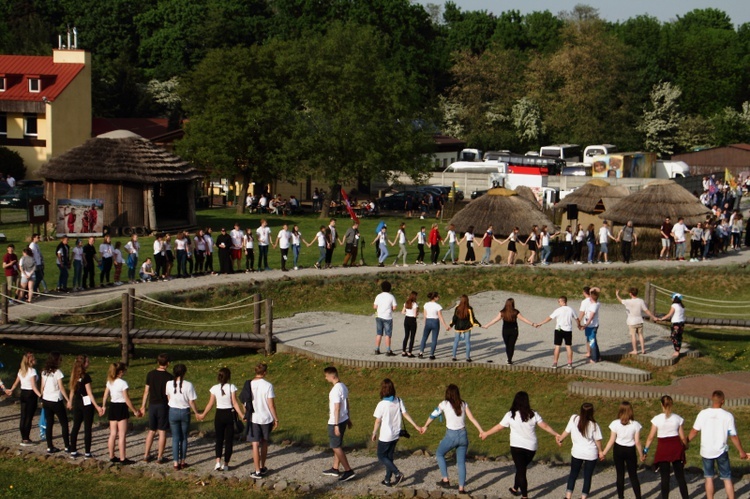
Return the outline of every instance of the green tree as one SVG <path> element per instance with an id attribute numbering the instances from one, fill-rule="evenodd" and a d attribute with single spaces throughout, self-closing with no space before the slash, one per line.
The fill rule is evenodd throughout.
<path id="1" fill-rule="evenodd" d="M 0 146 L 0 172 L 4 177 L 11 176 L 18 180 L 24 179 L 26 174 L 26 167 L 24 161 L 18 152 L 9 149 L 5 147 Z"/>
<path id="2" fill-rule="evenodd" d="M 526 35 L 528 42 L 528 48 L 535 51 L 547 53 L 557 50 L 561 46 L 562 40 L 561 36 L 564 22 L 549 11 L 535 11 L 524 16 L 524 24 L 526 28 Z"/>
<path id="3" fill-rule="evenodd" d="M 544 133 L 544 126 L 539 105 L 526 97 L 522 97 L 513 106 L 511 114 L 516 135 L 521 145 L 526 149 L 534 145 L 538 145 Z"/>
<path id="4" fill-rule="evenodd" d="M 295 116 L 296 131 L 293 140 L 308 168 L 307 172 L 326 180 L 332 194 L 340 184 L 382 176 L 388 177 L 390 171 L 401 171 L 416 177 L 429 170 L 429 158 L 425 153 L 431 152 L 432 138 L 417 125 L 425 117 L 411 97 L 415 92 L 409 88 L 412 84 L 403 72 L 389 65 L 386 40 L 371 27 L 347 23 L 333 23 L 325 34 L 313 34 L 288 44 L 280 54 L 279 66 L 283 68 L 299 102 Z M 327 216 L 325 202 L 323 217 Z"/>
<path id="5" fill-rule="evenodd" d="M 183 105 L 190 119 L 185 126 L 185 138 L 176 144 L 178 152 L 202 167 L 213 175 L 238 179 L 241 185 L 240 200 L 245 198 L 250 181 L 266 182 L 278 178 L 288 178 L 295 167 L 286 155 L 289 148 L 287 139 L 291 134 L 292 101 L 279 70 L 276 57 L 277 43 L 261 46 L 211 50 L 195 70 L 189 73 L 179 87 Z M 238 214 L 244 210 L 244 202 L 237 203 Z"/>
<path id="6" fill-rule="evenodd" d="M 714 128 L 714 132 L 713 139 L 716 146 L 722 146 L 735 143 L 746 143 L 750 142 L 750 102 L 743 102 L 740 112 L 730 107 L 725 108 L 721 113 L 719 113 L 710 120 Z"/>
<path id="7" fill-rule="evenodd" d="M 663 82 L 654 86 L 651 93 L 650 102 L 644 109 L 642 119 L 637 129 L 645 135 L 644 145 L 647 150 L 656 152 L 660 157 L 670 156 L 675 152 L 678 132 L 680 128 L 683 118 L 678 101 L 682 94 L 681 89 L 669 82 Z"/>
<path id="8" fill-rule="evenodd" d="M 467 50 L 475 54 L 479 54 L 483 52 L 489 47 L 497 26 L 497 20 L 494 15 L 486 11 L 461 11 L 454 2 L 449 1 L 445 3 L 444 17 L 446 34 L 446 44 L 449 52 Z"/>

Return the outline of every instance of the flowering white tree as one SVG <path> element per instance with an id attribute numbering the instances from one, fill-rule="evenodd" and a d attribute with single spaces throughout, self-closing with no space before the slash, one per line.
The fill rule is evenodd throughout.
<path id="1" fill-rule="evenodd" d="M 526 97 L 522 97 L 513 105 L 511 113 L 512 120 L 516 135 L 523 144 L 531 144 L 539 142 L 540 139 L 544 132 L 544 128 L 539 105 L 531 99 Z"/>
<path id="2" fill-rule="evenodd" d="M 683 117 L 679 109 L 678 101 L 683 92 L 679 87 L 669 82 L 661 82 L 654 86 L 650 94 L 650 103 L 645 106 L 641 122 L 637 129 L 645 135 L 644 145 L 648 150 L 656 152 L 660 156 L 673 154 L 677 140 L 677 134 L 683 121 Z"/>

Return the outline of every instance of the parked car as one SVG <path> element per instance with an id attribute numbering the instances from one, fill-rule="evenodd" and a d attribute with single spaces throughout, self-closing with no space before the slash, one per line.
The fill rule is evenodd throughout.
<path id="1" fill-rule="evenodd" d="M 423 192 L 409 190 L 411 191 L 402 191 L 388 196 L 382 197 L 377 200 L 377 204 L 380 210 L 389 210 L 404 211 L 407 200 L 410 196 L 412 200 L 412 206 L 414 210 L 417 210 L 424 194 Z"/>
<path id="2" fill-rule="evenodd" d="M 427 186 L 423 186 L 418 188 L 417 190 L 422 191 L 428 191 L 434 194 L 445 194 L 447 199 L 452 188 L 451 186 L 435 185 L 431 185 Z M 456 188 L 456 200 L 460 201 L 464 199 L 464 194 L 462 190 Z"/>
<path id="3" fill-rule="evenodd" d="M 486 190 L 477 190 L 472 192 L 471 194 L 471 198 L 472 200 L 477 198 L 480 197 L 488 192 L 488 189 L 484 189 Z"/>
<path id="4" fill-rule="evenodd" d="M 0 197 L 0 206 L 15 208 L 26 208 L 30 199 L 33 199 L 44 195 L 43 181 L 18 181 L 16 186 Z"/>

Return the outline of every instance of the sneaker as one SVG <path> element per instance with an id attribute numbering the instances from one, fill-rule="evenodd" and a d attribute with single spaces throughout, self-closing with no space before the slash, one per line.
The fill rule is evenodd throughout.
<path id="1" fill-rule="evenodd" d="M 70 452 L 70 458 L 73 459 L 77 458 L 79 454 L 78 453 L 77 451 L 74 451 Z"/>
<path id="2" fill-rule="evenodd" d="M 348 481 L 352 479 L 356 476 L 353 470 L 347 470 L 349 471 L 345 471 L 339 476 L 339 481 Z"/>
<path id="3" fill-rule="evenodd" d="M 266 475 L 268 472 L 268 468 L 266 467 L 261 467 L 260 472 L 262 475 Z"/>
<path id="4" fill-rule="evenodd" d="M 260 472 L 259 471 L 255 471 L 250 474 L 250 478 L 257 480 L 258 479 L 262 479 L 262 476 Z"/>
<path id="5" fill-rule="evenodd" d="M 470 358 L 467 358 L 466 361 L 467 362 L 471 363 L 472 362 L 474 361 Z"/>
<path id="6" fill-rule="evenodd" d="M 135 464 L 135 461 L 134 461 L 130 459 L 126 458 L 126 459 L 120 461 L 120 464 L 125 465 L 130 465 Z"/>
<path id="7" fill-rule="evenodd" d="M 33 446 L 34 445 L 32 441 L 30 440 L 23 440 L 20 444 L 20 445 L 25 447 L 29 446 Z"/>
<path id="8" fill-rule="evenodd" d="M 340 475 L 340 471 L 334 468 L 329 468 L 331 469 L 324 470 L 322 474 L 326 476 L 334 476 L 339 477 Z"/>
<path id="9" fill-rule="evenodd" d="M 450 488 L 450 483 L 449 481 L 441 480 L 437 482 L 437 485 L 443 488 Z"/>
<path id="10" fill-rule="evenodd" d="M 510 360 L 508 360 L 507 363 L 507 365 L 511 365 L 514 363 Z"/>
<path id="11" fill-rule="evenodd" d="M 432 355 L 428 358 L 431 360 L 436 360 L 436 357 Z"/>
<path id="12" fill-rule="evenodd" d="M 384 480 L 380 483 L 383 485 L 387 487 L 392 487 L 392 485 L 390 481 Z"/>
<path id="13" fill-rule="evenodd" d="M 394 476 L 394 481 L 393 479 L 392 485 L 395 486 L 402 482 L 404 478 L 404 475 L 400 473 Z"/>
<path id="14" fill-rule="evenodd" d="M 144 462 L 149 463 L 155 460 L 154 456 L 151 454 L 148 455 L 143 458 Z"/>
<path id="15" fill-rule="evenodd" d="M 604 261 L 606 262 L 602 262 L 606 265 L 608 265 L 612 263 L 609 261 Z"/>
<path id="16" fill-rule="evenodd" d="M 557 363 L 553 363 L 552 366 L 553 369 L 558 369 L 558 365 Z"/>
<path id="17" fill-rule="evenodd" d="M 157 460 L 158 465 L 159 464 L 165 464 L 169 462 L 170 461 L 166 458 L 163 457 L 159 458 Z"/>
<path id="18" fill-rule="evenodd" d="M 320 265 L 316 262 L 314 265 L 315 268 L 319 270 L 320 269 Z"/>
<path id="19" fill-rule="evenodd" d="M 453 362 L 457 362 L 457 358 L 453 357 L 452 360 Z"/>
<path id="20" fill-rule="evenodd" d="M 216 462 L 214 469 L 216 471 L 220 471 L 222 470 L 222 466 L 220 462 Z"/>
<path id="21" fill-rule="evenodd" d="M 93 458 L 93 457 L 92 453 L 85 453 L 84 455 L 84 459 L 88 459 Z"/>
<path id="22" fill-rule="evenodd" d="M 570 369 L 571 370 L 573 369 L 573 365 L 571 364 L 567 364 L 566 369 Z"/>
<path id="23" fill-rule="evenodd" d="M 375 355 L 380 355 L 381 353 L 382 352 L 378 349 L 375 349 L 374 352 Z"/>
<path id="24" fill-rule="evenodd" d="M 221 470 L 221 471 L 226 472 L 230 470 L 230 468 L 229 464 L 226 463 L 222 465 Z"/>
<path id="25" fill-rule="evenodd" d="M 110 459 L 110 462 L 113 463 L 119 463 L 120 461 L 120 459 L 118 457 L 114 457 Z"/>
<path id="26" fill-rule="evenodd" d="M 299 268 L 295 266 L 294 269 L 295 271 L 299 270 Z"/>
<path id="27" fill-rule="evenodd" d="M 64 453 L 69 454 L 70 452 L 69 448 L 65 447 L 64 449 Z"/>
<path id="28" fill-rule="evenodd" d="M 52 447 L 51 448 L 47 448 L 47 453 L 49 454 L 56 453 L 60 451 L 58 448 Z"/>
<path id="29" fill-rule="evenodd" d="M 397 355 L 390 350 L 389 351 L 387 351 L 385 355 L 389 357 Z"/>

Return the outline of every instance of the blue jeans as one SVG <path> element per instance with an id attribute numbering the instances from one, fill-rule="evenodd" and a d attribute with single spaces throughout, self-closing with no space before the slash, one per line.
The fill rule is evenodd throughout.
<path id="1" fill-rule="evenodd" d="M 319 248 L 319 258 L 315 264 L 319 265 L 324 262 L 326 255 L 326 247 L 324 246 L 318 246 Z"/>
<path id="2" fill-rule="evenodd" d="M 73 275 L 73 288 L 78 288 L 82 287 L 82 271 L 83 265 L 81 260 L 73 260 L 73 267 L 74 270 Z"/>
<path id="3" fill-rule="evenodd" d="M 399 439 L 397 439 L 391 442 L 386 442 L 378 441 L 377 448 L 377 452 L 378 460 L 386 467 L 385 481 L 390 483 L 391 477 L 394 473 L 396 475 L 401 474 L 393 461 L 395 449 Z"/>
<path id="4" fill-rule="evenodd" d="M 269 245 L 265 244 L 265 245 L 259 243 L 258 248 L 259 252 L 258 263 L 257 267 L 259 271 L 262 270 L 271 270 L 268 263 L 268 251 Z"/>
<path id="5" fill-rule="evenodd" d="M 706 458 L 702 458 L 702 464 L 704 476 L 706 478 L 714 478 L 716 474 L 715 464 L 718 465 L 718 470 L 720 479 L 725 480 L 731 480 L 731 470 L 728 452 L 725 452 L 717 458 L 710 459 Z"/>
<path id="6" fill-rule="evenodd" d="M 63 289 L 67 289 L 68 280 L 69 272 L 67 266 L 58 264 L 59 274 L 58 282 L 57 287 Z"/>
<path id="7" fill-rule="evenodd" d="M 471 356 L 471 330 L 463 332 L 455 332 L 454 339 L 452 354 L 452 358 L 456 358 L 459 342 L 463 337 L 466 350 L 466 357 L 468 360 Z"/>
<path id="8" fill-rule="evenodd" d="M 594 262 L 595 252 L 596 247 L 594 242 L 587 242 L 588 252 L 588 262 L 590 263 Z"/>
<path id="9" fill-rule="evenodd" d="M 176 250 L 177 270 L 177 277 L 187 276 L 187 270 L 186 266 L 187 260 L 187 250 Z"/>
<path id="10" fill-rule="evenodd" d="M 600 362 L 601 358 L 596 336 L 597 334 L 598 327 L 585 327 L 585 335 L 589 345 L 591 352 L 591 359 L 595 362 Z"/>
<path id="11" fill-rule="evenodd" d="M 550 258 L 552 251 L 551 252 L 551 247 L 552 246 L 548 245 L 542 247 L 541 258 L 542 262 L 545 263 L 549 263 L 549 256 Z"/>
<path id="12" fill-rule="evenodd" d="M 582 467 L 584 473 L 583 482 L 582 495 L 588 495 L 590 491 L 592 477 L 596 466 L 597 460 L 583 460 L 573 457 L 571 460 L 571 469 L 567 484 L 567 491 L 572 494 L 577 479 Z"/>
<path id="13" fill-rule="evenodd" d="M 438 464 L 442 478 L 448 479 L 447 465 L 445 458 L 445 454 L 451 450 L 456 449 L 456 457 L 459 480 L 459 487 L 462 488 L 465 486 L 466 478 L 466 468 L 465 463 L 468 444 L 468 436 L 465 428 L 460 430 L 452 430 L 448 429 L 443 439 L 438 446 L 436 453 Z"/>
<path id="14" fill-rule="evenodd" d="M 300 245 L 294 245 L 292 246 L 293 252 L 293 265 L 295 268 L 298 267 L 298 262 L 300 251 Z"/>
<path id="15" fill-rule="evenodd" d="M 172 436 L 172 442 L 173 460 L 176 462 L 181 462 L 185 460 L 186 456 L 188 440 L 188 434 L 190 419 L 190 409 L 177 409 L 169 407 L 169 420 Z"/>
<path id="16" fill-rule="evenodd" d="M 455 259 L 455 242 L 451 242 L 453 243 L 449 243 L 449 247 L 446 253 L 442 259 L 442 261 L 445 261 L 449 254 L 451 258 L 452 263 Z"/>
<path id="17" fill-rule="evenodd" d="M 393 319 L 383 319 L 376 316 L 376 336 L 385 336 L 390 338 L 392 335 Z"/>
<path id="18" fill-rule="evenodd" d="M 480 263 L 490 263 L 491 253 L 491 247 L 485 247 L 485 253 Z"/>
<path id="19" fill-rule="evenodd" d="M 386 245 L 381 243 L 379 246 L 380 254 L 378 260 L 379 264 L 382 264 L 388 257 L 389 253 Z"/>
<path id="20" fill-rule="evenodd" d="M 439 331 L 440 326 L 439 319 L 426 319 L 423 333 L 423 337 L 421 341 L 420 348 L 420 352 L 423 353 L 425 349 L 427 340 L 430 335 L 432 335 L 432 340 L 430 356 L 434 356 L 436 348 Z"/>

